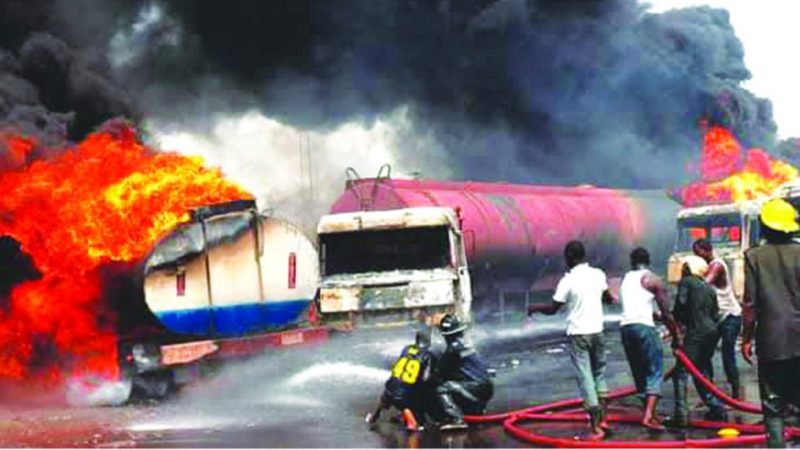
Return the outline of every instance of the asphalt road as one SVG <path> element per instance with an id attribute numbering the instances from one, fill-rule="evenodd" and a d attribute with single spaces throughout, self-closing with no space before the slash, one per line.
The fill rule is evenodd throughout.
<path id="1" fill-rule="evenodd" d="M 227 368 L 216 376 L 184 388 L 169 401 L 113 407 L 71 408 L 65 406 L 20 404 L 2 406 L 0 410 L 0 445 L 18 447 L 402 447 L 528 447 L 509 436 L 498 425 L 476 426 L 465 432 L 443 433 L 432 431 L 410 434 L 386 418 L 372 431 L 364 423 L 364 414 L 372 408 L 381 392 L 391 362 L 402 347 L 414 337 L 409 333 L 341 336 L 313 349 L 275 351 Z M 526 327 L 512 325 L 500 330 L 475 330 L 473 337 L 492 366 L 497 369 L 495 396 L 490 404 L 490 411 L 498 412 L 577 395 L 577 390 L 563 339 L 563 330 L 558 323 L 540 322 Z M 610 384 L 612 388 L 630 385 L 631 379 L 617 331 L 611 327 L 607 330 Z M 687 435 L 681 429 L 653 435 L 635 425 L 616 428 L 615 437 L 621 439 L 680 439 Z M 585 431 L 582 424 L 542 424 L 531 427 L 562 436 L 572 436 Z M 747 400 L 758 400 L 754 370 L 741 362 Z M 660 410 L 665 416 L 672 412 L 672 384 L 666 382 Z M 633 397 L 616 403 L 613 408 L 637 412 L 639 403 Z M 754 422 L 760 419 L 756 416 L 733 413 L 734 420 Z M 697 406 L 699 399 L 690 387 L 690 403 Z M 691 437 L 710 436 L 709 432 L 691 431 Z M 723 373 L 717 356 L 718 380 Z M 698 405 L 693 414 L 701 415 L 704 411 Z"/>

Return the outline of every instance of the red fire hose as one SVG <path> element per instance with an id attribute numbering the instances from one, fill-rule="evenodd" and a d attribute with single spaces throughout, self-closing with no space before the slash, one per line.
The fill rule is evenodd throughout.
<path id="1" fill-rule="evenodd" d="M 550 436 L 526 429 L 518 425 L 521 421 L 551 421 L 584 422 L 589 419 L 586 413 L 563 412 L 567 408 L 572 408 L 582 405 L 582 399 L 574 398 L 557 401 L 499 414 L 480 416 L 466 416 L 465 421 L 472 423 L 502 422 L 505 431 L 517 439 L 537 445 L 557 447 L 590 448 L 678 448 L 695 447 L 702 448 L 733 447 L 745 445 L 758 445 L 766 442 L 766 436 L 763 425 L 754 425 L 696 420 L 689 420 L 689 427 L 709 429 L 731 428 L 741 432 L 742 436 L 726 438 L 693 439 L 648 441 L 640 440 L 627 441 L 616 440 L 591 441 Z M 760 413 L 761 409 L 759 405 L 734 399 L 706 378 L 702 374 L 681 349 L 676 349 L 675 354 L 679 361 L 683 363 L 687 371 L 714 395 L 731 407 L 747 413 Z M 627 416 L 611 414 L 608 418 L 609 422 L 628 423 L 640 423 L 641 418 L 637 416 Z M 609 396 L 610 400 L 618 399 L 636 393 L 635 387 L 627 387 L 612 391 Z M 800 437 L 800 427 L 786 427 L 786 438 L 790 439 Z M 673 373 L 674 368 L 664 375 L 665 380 Z"/>
<path id="2" fill-rule="evenodd" d="M 684 365 L 691 374 L 707 389 L 715 396 L 728 405 L 734 408 L 744 412 L 759 414 L 762 412 L 760 405 L 755 404 L 735 399 L 731 397 L 705 377 L 701 373 L 681 349 L 676 349 L 674 352 L 676 356 Z"/>

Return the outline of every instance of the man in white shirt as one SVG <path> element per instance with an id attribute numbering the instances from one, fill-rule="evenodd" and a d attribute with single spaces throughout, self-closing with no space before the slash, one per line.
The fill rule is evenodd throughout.
<path id="1" fill-rule="evenodd" d="M 605 272 L 587 264 L 584 245 L 579 241 L 571 241 L 565 246 L 564 255 L 569 269 L 559 282 L 550 305 L 531 305 L 528 309 L 528 314 L 541 313 L 548 315 L 555 314 L 565 303 L 568 309 L 567 320 L 567 334 L 570 351 L 570 357 L 575 370 L 576 379 L 584 402 L 584 406 L 589 413 L 591 426 L 591 439 L 602 439 L 609 427 L 605 417 L 605 400 L 609 391 L 605 377 L 606 360 L 603 333 L 603 325 L 604 319 L 602 303 L 613 303 L 614 299 L 609 292 Z"/>

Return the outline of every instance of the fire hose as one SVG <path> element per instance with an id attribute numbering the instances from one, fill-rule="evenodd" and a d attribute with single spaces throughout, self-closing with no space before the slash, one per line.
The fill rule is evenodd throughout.
<path id="1" fill-rule="evenodd" d="M 594 441 L 550 436 L 523 428 L 518 423 L 526 421 L 550 422 L 554 421 L 579 422 L 588 420 L 587 414 L 563 411 L 568 408 L 580 407 L 583 403 L 582 398 L 571 398 L 498 414 L 478 416 L 466 416 L 465 420 L 470 423 L 502 423 L 505 431 L 516 439 L 533 444 L 545 446 L 583 448 L 684 448 L 688 447 L 709 448 L 764 444 L 767 440 L 763 425 L 742 424 L 701 420 L 690 420 L 687 425 L 692 428 L 711 429 L 732 428 L 743 435 L 730 438 L 717 438 L 649 441 L 641 440 L 612 440 Z M 677 359 L 683 364 L 687 371 L 713 395 L 732 408 L 748 413 L 762 413 L 759 405 L 735 399 L 731 397 L 705 377 L 681 349 L 674 350 Z M 637 416 L 609 414 L 608 422 L 627 423 L 640 423 L 641 418 Z M 636 389 L 631 386 L 611 391 L 607 400 L 616 400 L 636 393 Z M 800 437 L 800 427 L 786 427 L 784 436 L 788 439 Z M 664 375 L 664 379 L 670 377 L 674 368 Z"/>

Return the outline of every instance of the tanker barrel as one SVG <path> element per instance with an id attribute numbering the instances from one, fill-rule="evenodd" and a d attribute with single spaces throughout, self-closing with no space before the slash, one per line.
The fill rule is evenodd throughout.
<path id="1" fill-rule="evenodd" d="M 466 251 L 476 283 L 473 287 L 480 292 L 482 284 L 490 284 L 492 289 L 519 288 L 526 285 L 532 290 L 553 289 L 558 276 L 564 272 L 563 249 L 568 240 L 579 239 L 586 244 L 590 259 L 608 272 L 610 277 L 618 276 L 628 268 L 628 253 L 637 246 L 647 246 L 657 267 L 665 262 L 674 243 L 675 217 L 679 205 L 661 191 L 626 191 L 586 186 L 571 187 L 423 180 L 382 179 L 377 185 L 374 179 L 363 179 L 349 183 L 347 189 L 333 204 L 331 213 L 359 211 L 363 198 L 369 198 L 372 210 L 383 210 L 430 206 L 443 206 L 459 210 L 463 228 Z"/>
<path id="2" fill-rule="evenodd" d="M 318 286 L 319 262 L 314 242 L 297 227 L 278 218 L 261 216 L 254 221 L 255 202 L 248 200 L 198 208 L 193 211 L 193 221 L 178 226 L 155 246 L 142 264 L 142 283 L 146 305 L 163 326 L 173 333 L 189 335 L 234 337 L 280 329 L 298 324 L 302 319 Z"/>

